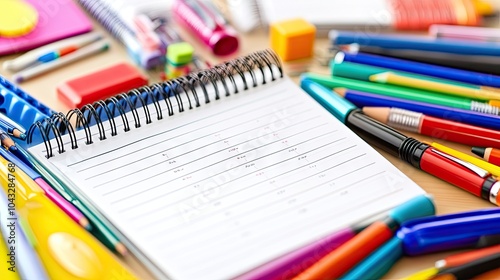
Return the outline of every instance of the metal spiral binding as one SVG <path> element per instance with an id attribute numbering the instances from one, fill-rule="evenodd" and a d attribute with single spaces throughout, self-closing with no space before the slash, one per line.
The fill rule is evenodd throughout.
<path id="1" fill-rule="evenodd" d="M 487 114 L 498 115 L 500 114 L 500 108 L 494 106 L 488 105 L 490 104 L 474 101 L 472 101 L 471 104 L 471 110 L 474 111 L 483 113 Z"/>
<path id="2" fill-rule="evenodd" d="M 263 50 L 216 65 L 212 69 L 202 70 L 176 79 L 134 89 L 94 103 L 85 105 L 80 109 L 72 109 L 65 115 L 61 113 L 56 113 L 50 118 L 37 122 L 30 127 L 27 133 L 27 143 L 31 145 L 36 129 L 40 132 L 47 151 L 46 158 L 53 157 L 53 148 L 50 140 L 51 132 L 56 140 L 58 153 L 64 153 L 65 149 L 62 135 L 69 134 L 72 149 L 78 149 L 77 138 L 75 132 L 78 128 L 83 128 L 85 135 L 85 145 L 93 144 L 92 133 L 92 128 L 97 127 L 100 142 L 108 138 L 103 124 L 108 122 L 110 129 L 110 135 L 114 136 L 118 134 L 115 118 L 119 116 L 123 125 L 124 132 L 131 131 L 130 124 L 133 122 L 135 128 L 142 127 L 141 115 L 145 117 L 145 125 L 153 122 L 151 115 L 149 104 L 153 104 L 158 120 L 164 119 L 163 112 L 168 112 L 168 116 L 175 115 L 173 101 L 177 106 L 179 113 L 201 106 L 199 95 L 202 94 L 206 103 L 210 102 L 208 91 L 209 86 L 214 90 L 215 100 L 221 99 L 221 95 L 228 96 L 239 93 L 239 91 L 258 86 L 258 75 L 262 75 L 262 84 L 266 84 L 266 68 L 270 73 L 270 82 L 283 77 L 282 65 L 277 55 L 271 50 Z M 243 89 L 238 87 L 235 79 L 242 79 Z M 134 121 L 128 119 L 127 112 L 131 113 Z M 232 85 L 233 93 L 228 84 Z M 72 122 L 73 116 L 77 119 Z"/>
<path id="3" fill-rule="evenodd" d="M 101 24 L 117 39 L 122 40 L 124 33 L 135 34 L 129 27 L 125 25 L 119 17 L 104 3 L 100 1 L 88 0 L 79 0 L 79 2 L 94 18 L 98 19 Z"/>
<path id="4" fill-rule="evenodd" d="M 388 125 L 396 129 L 404 130 L 418 133 L 419 128 L 422 115 L 421 113 L 414 112 L 396 108 L 391 108 L 388 121 Z"/>

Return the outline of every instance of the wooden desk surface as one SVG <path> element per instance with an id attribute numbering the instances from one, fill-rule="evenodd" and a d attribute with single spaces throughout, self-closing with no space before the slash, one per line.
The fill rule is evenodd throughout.
<path id="1" fill-rule="evenodd" d="M 91 57 L 38 77 L 21 84 L 21 88 L 55 110 L 65 112 L 69 109 L 58 100 L 56 94 L 56 86 L 65 80 L 120 62 L 131 62 L 122 46 L 107 33 L 103 29 L 100 25 L 94 22 L 95 31 L 100 31 L 108 37 L 111 43 L 111 47 L 109 51 Z M 493 207 L 491 204 L 434 177 L 414 168 L 392 156 L 381 152 L 385 157 L 426 191 L 434 196 L 438 214 L 450 213 L 488 207 Z M 411 258 L 406 257 L 399 261 L 385 277 L 385 279 L 396 279 L 404 277 L 423 269 L 433 266 L 435 262 L 450 253 L 443 253 Z M 259 31 L 241 36 L 241 49 L 233 56 L 243 55 L 251 52 L 269 47 L 268 34 L 263 31 Z M 123 259 L 142 279 L 153 279 L 152 275 L 133 257 L 129 256 Z M 213 63 L 218 62 L 217 58 L 213 57 L 205 48 L 188 36 L 181 35 L 194 45 L 198 54 Z M 469 151 L 470 147 L 414 134 L 408 133 L 407 134 L 425 141 L 437 141 L 463 151 Z M 330 42 L 325 38 L 317 38 L 315 48 L 325 50 Z M 328 74 L 328 69 L 313 62 L 310 71 Z M 143 72 L 151 78 L 151 82 L 159 81 L 159 71 Z M 4 61 L 15 57 L 15 55 L 0 57 L 0 65 Z M 0 68 L 0 74 L 9 78 L 13 75 Z M 500 0 L 495 0 L 496 7 L 500 7 Z M 499 26 L 497 18 L 495 25 Z M 294 81 L 298 81 L 296 76 Z"/>

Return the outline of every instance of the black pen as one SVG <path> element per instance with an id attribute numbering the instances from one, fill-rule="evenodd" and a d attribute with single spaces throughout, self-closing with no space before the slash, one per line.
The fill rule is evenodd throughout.
<path id="1" fill-rule="evenodd" d="M 500 254 L 493 254 L 462 265 L 445 269 L 430 279 L 435 280 L 450 280 L 467 279 L 471 279 L 482 274 L 490 271 L 496 269 L 500 268 Z"/>
<path id="2" fill-rule="evenodd" d="M 301 81 L 301 87 L 320 104 L 353 131 L 366 141 L 401 159 L 415 167 L 486 200 L 496 205 L 500 205 L 500 183 L 488 172 L 474 165 L 447 154 L 415 139 L 407 136 L 369 117 L 353 104 L 320 84 L 314 81 L 314 76 L 305 74 Z"/>

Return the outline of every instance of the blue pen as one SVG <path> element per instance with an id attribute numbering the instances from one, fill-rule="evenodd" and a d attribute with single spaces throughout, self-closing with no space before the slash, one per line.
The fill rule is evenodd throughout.
<path id="1" fill-rule="evenodd" d="M 453 214 L 422 218 L 416 219 L 403 224 L 397 234 L 398 237 L 403 240 L 403 248 L 406 255 L 419 255 L 450 250 L 474 248 L 486 247 L 500 243 L 500 208 L 492 208 Z"/>
<path id="2" fill-rule="evenodd" d="M 429 37 L 417 36 L 385 35 L 385 34 L 358 32 L 333 30 L 329 32 L 329 37 L 333 45 L 344 45 L 356 43 L 363 46 L 372 46 L 390 49 L 401 49 L 431 51 L 449 53 L 471 55 L 500 56 L 500 45 L 493 42 L 484 42 L 449 39 L 437 39 Z"/>
<path id="3" fill-rule="evenodd" d="M 478 85 L 494 87 L 500 87 L 500 76 L 469 71 L 446 67 L 412 61 L 386 57 L 361 53 L 356 54 L 344 53 L 344 58 L 342 60 L 356 63 L 392 69 L 395 70 L 403 71 L 446 79 Z"/>
<path id="4" fill-rule="evenodd" d="M 14 209 L 8 199 L 11 199 L 11 193 L 8 197 L 3 191 L 0 191 L 0 228 L 4 239 L 8 249 L 8 255 L 1 258 L 7 259 L 7 262 L 10 267 L 14 267 L 22 279 L 49 279 L 40 260 L 32 247 L 24 231 L 29 230 L 26 226 L 21 226 L 22 222 L 17 216 Z"/>

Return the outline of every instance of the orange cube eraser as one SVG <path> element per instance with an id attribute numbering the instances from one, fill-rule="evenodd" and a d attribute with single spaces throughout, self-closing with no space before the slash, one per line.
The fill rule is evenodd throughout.
<path id="1" fill-rule="evenodd" d="M 280 56 L 283 61 L 287 61 L 312 57 L 313 53 L 313 49 L 316 31 L 316 27 L 312 24 L 303 19 L 298 18 L 272 23 L 270 26 L 270 34 L 271 48 Z"/>

